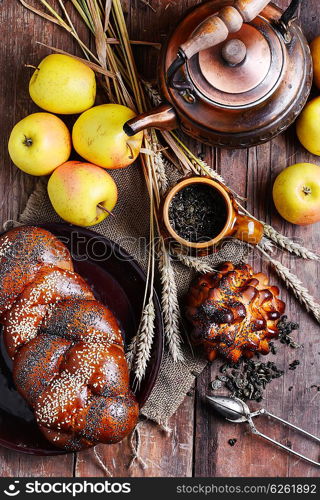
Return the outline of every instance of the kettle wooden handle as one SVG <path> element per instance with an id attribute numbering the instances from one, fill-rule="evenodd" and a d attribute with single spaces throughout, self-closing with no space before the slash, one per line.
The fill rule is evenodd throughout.
<path id="1" fill-rule="evenodd" d="M 250 22 L 268 5 L 270 0 L 236 0 L 233 6 L 227 6 L 221 9 L 217 15 L 210 16 L 199 26 L 193 34 L 180 48 L 186 59 L 190 59 L 194 55 L 200 51 L 216 45 L 226 40 L 230 32 L 234 33 L 240 30 L 244 22 Z"/>

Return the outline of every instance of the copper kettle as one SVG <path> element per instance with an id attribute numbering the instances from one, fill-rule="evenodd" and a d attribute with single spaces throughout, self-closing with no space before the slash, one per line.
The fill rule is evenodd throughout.
<path id="1" fill-rule="evenodd" d="M 159 82 L 165 103 L 150 112 L 139 116 L 126 123 L 124 127 L 127 134 L 131 136 L 148 127 L 170 130 L 180 127 L 186 134 L 210 145 L 233 148 L 250 147 L 270 140 L 290 126 L 305 105 L 312 86 L 312 62 L 308 44 L 300 28 L 295 15 L 301 0 L 293 0 L 285 13 L 267 0 L 211 0 L 198 6 L 183 19 L 163 49 L 160 59 Z"/>

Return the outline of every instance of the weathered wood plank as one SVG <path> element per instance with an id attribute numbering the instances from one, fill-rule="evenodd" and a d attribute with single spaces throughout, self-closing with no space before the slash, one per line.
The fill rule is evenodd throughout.
<path id="1" fill-rule="evenodd" d="M 0 113 L 1 119 L 0 152 L 1 163 L 0 170 L 0 225 L 9 220 L 16 220 L 23 209 L 30 194 L 33 190 L 37 180 L 36 178 L 23 173 L 11 163 L 7 150 L 7 143 L 10 132 L 15 123 L 29 114 L 40 110 L 32 102 L 28 93 L 28 84 L 32 70 L 25 68 L 23 64 L 36 64 L 50 52 L 46 49 L 35 44 L 37 40 L 52 46 L 58 46 L 65 50 L 81 54 L 78 48 L 67 33 L 34 15 L 23 8 L 18 0 L 4 0 L 0 6 L 1 46 L 0 58 L 3 75 L 0 81 Z M 17 453 L 0 448 L 0 476 L 73 476 L 73 455 L 65 455 L 58 458 L 35 457 Z"/>
<path id="2" fill-rule="evenodd" d="M 171 432 L 166 434 L 162 429 L 151 422 L 145 422 L 140 429 L 141 443 L 140 456 L 146 462 L 147 469 L 136 461 L 132 467 L 128 467 L 131 461 L 132 455 L 127 439 L 118 445 L 96 447 L 103 462 L 108 468 L 112 475 L 118 477 L 192 477 L 193 433 L 193 397 L 187 397 L 177 412 L 170 420 L 168 426 Z M 78 454 L 76 469 L 76 476 L 100 476 L 104 473 L 95 456 L 92 449 Z"/>

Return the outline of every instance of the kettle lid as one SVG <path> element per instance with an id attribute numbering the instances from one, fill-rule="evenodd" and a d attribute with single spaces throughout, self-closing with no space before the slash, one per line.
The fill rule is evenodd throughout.
<path id="1" fill-rule="evenodd" d="M 267 99 L 275 91 L 282 80 L 285 69 L 286 57 L 284 45 L 279 34 L 273 27 L 269 20 L 260 15 L 249 24 L 243 24 L 238 32 L 229 34 L 228 38 L 224 42 L 200 51 L 187 61 L 186 70 L 194 88 L 201 96 L 216 106 L 231 108 L 244 108 L 254 106 Z"/>

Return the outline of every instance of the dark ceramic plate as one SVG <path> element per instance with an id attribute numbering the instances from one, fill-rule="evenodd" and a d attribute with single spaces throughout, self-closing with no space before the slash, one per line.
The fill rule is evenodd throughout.
<path id="1" fill-rule="evenodd" d="M 73 257 L 76 271 L 85 278 L 92 288 L 97 299 L 108 305 L 118 318 L 125 333 L 125 341 L 127 345 L 136 333 L 140 318 L 144 293 L 146 277 L 139 265 L 128 253 L 115 243 L 89 230 L 65 224 L 50 224 L 43 226 L 61 239 L 68 247 Z M 65 453 L 51 446 L 42 436 L 38 429 L 31 411 L 14 387 L 11 374 L 11 362 L 6 353 L 1 336 L 0 363 L 0 445 L 25 453 L 41 455 L 57 455 Z M 141 408 L 145 404 L 155 384 L 161 363 L 163 348 L 163 330 L 161 310 L 157 294 L 153 293 L 156 312 L 156 325 L 151 357 L 145 377 L 136 395 Z"/>

